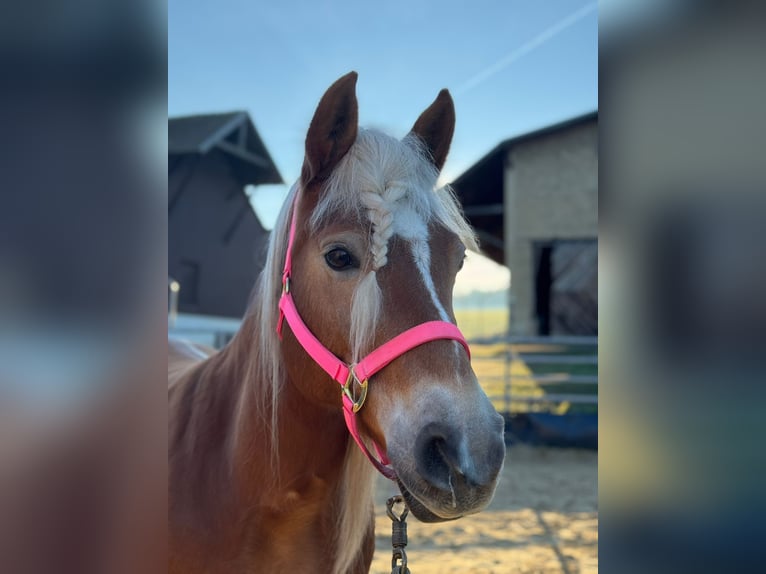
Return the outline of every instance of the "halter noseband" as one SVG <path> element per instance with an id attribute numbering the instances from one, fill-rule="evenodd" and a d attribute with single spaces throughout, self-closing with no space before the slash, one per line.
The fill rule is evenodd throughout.
<path id="1" fill-rule="evenodd" d="M 470 351 L 464 336 L 454 324 L 443 321 L 429 321 L 408 329 L 375 349 L 357 363 L 349 365 L 337 357 L 320 342 L 303 321 L 296 307 L 291 291 L 292 248 L 296 230 L 297 198 L 294 202 L 282 280 L 283 289 L 279 304 L 280 315 L 277 331 L 281 339 L 282 325 L 285 318 L 299 343 L 314 361 L 333 379 L 341 385 L 344 418 L 349 432 L 362 451 L 379 472 L 391 480 L 395 479 L 396 475 L 384 451 L 373 441 L 379 460 L 371 453 L 361 438 L 357 424 L 356 413 L 362 408 L 367 396 L 369 379 L 395 359 L 416 347 L 428 342 L 444 339 L 456 340 L 462 345 L 470 357 Z"/>

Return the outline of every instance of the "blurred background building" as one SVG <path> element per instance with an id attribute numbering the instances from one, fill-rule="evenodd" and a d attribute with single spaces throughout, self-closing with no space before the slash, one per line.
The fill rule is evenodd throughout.
<path id="1" fill-rule="evenodd" d="M 503 141 L 455 180 L 453 185 L 464 207 L 465 213 L 478 234 L 484 254 L 512 270 L 509 331 L 514 335 L 596 335 L 597 330 L 598 136 L 598 112 L 593 112 L 558 124 Z"/>
<path id="2" fill-rule="evenodd" d="M 168 120 L 168 271 L 171 289 L 171 299 L 177 299 L 177 313 L 240 319 L 244 313 L 250 293 L 265 260 L 268 233 L 251 206 L 245 186 L 284 182 L 246 111 L 226 113 L 172 118 Z"/>

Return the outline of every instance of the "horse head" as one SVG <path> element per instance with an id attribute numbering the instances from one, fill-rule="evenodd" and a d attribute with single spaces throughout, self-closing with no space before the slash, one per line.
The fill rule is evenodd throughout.
<path id="1" fill-rule="evenodd" d="M 358 127 L 358 107 L 355 89 L 357 76 L 352 71 L 330 87 L 320 101 L 307 133 L 304 164 L 292 203 L 294 230 L 289 290 L 302 319 L 319 342 L 344 363 L 352 366 L 365 356 L 407 330 L 427 322 L 456 323 L 452 305 L 452 289 L 467 248 L 476 249 L 475 239 L 449 189 L 437 187 L 437 179 L 447 157 L 455 125 L 454 104 L 448 92 L 443 89 L 402 140 Z M 377 446 L 388 461 L 405 500 L 415 516 L 424 521 L 445 521 L 480 511 L 490 502 L 504 458 L 503 421 L 479 385 L 465 347 L 453 337 L 425 342 L 400 355 L 370 377 L 367 400 L 356 415 L 362 440 Z M 335 410 L 342 404 L 339 388 L 315 362 L 306 359 L 306 350 L 290 328 L 283 328 L 284 366 L 289 379 L 309 402 Z"/>

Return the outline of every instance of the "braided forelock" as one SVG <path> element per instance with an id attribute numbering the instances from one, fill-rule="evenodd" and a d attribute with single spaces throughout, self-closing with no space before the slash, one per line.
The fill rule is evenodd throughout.
<path id="1" fill-rule="evenodd" d="M 377 271 L 387 263 L 388 247 L 389 241 L 394 231 L 394 215 L 396 202 L 406 195 L 406 189 L 403 185 L 391 184 L 380 193 L 365 191 L 360 193 L 361 202 L 366 210 L 371 227 L 370 251 L 372 268 L 360 281 L 355 291 L 352 304 L 351 323 L 351 339 L 354 361 L 358 361 L 361 355 L 370 345 L 382 304 L 382 296 L 377 279 Z"/>
<path id="2" fill-rule="evenodd" d="M 371 247 L 372 263 L 373 270 L 377 270 L 384 266 L 387 262 L 388 244 L 394 230 L 394 214 L 396 202 L 406 194 L 406 189 L 403 185 L 391 184 L 379 194 L 374 192 L 366 191 L 361 193 L 361 202 L 367 211 L 367 215 L 372 227 Z"/>

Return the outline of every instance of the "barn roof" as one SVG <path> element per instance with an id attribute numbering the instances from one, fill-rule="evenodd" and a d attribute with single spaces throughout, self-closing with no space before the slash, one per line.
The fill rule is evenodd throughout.
<path id="1" fill-rule="evenodd" d="M 248 113 L 243 111 L 168 118 L 168 149 L 169 157 L 197 154 L 204 155 L 215 150 L 223 153 L 232 167 L 234 173 L 242 185 L 251 184 L 283 183 L 283 179 L 261 139 Z"/>
<path id="2" fill-rule="evenodd" d="M 504 251 L 504 176 L 507 154 L 510 149 L 519 144 L 563 131 L 573 127 L 598 120 L 598 110 L 553 125 L 504 140 L 461 175 L 451 184 L 462 204 L 467 218 L 476 231 L 481 243 L 482 251 L 489 257 L 498 263 L 505 264 Z"/>

